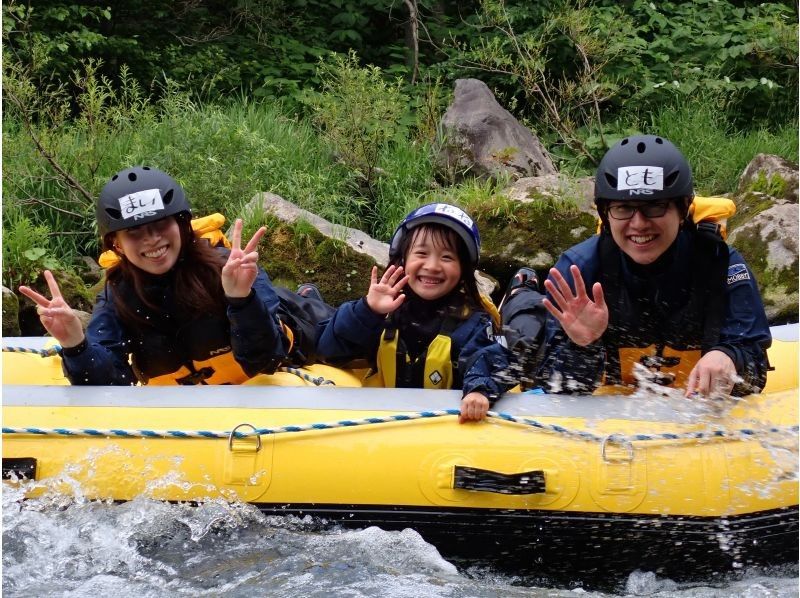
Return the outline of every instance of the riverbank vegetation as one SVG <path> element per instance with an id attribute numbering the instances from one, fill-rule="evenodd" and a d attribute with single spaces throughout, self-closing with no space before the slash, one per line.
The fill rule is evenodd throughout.
<path id="1" fill-rule="evenodd" d="M 130 164 L 150 164 L 170 172 L 185 186 L 197 214 L 221 212 L 231 220 L 257 191 L 271 191 L 334 222 L 358 228 L 386 241 L 402 215 L 422 200 L 439 197 L 472 206 L 502 190 L 505 181 L 476 181 L 437 166 L 438 123 L 449 102 L 456 77 L 477 77 L 491 86 L 501 103 L 540 137 L 562 173 L 588 175 L 606 147 L 628 133 L 660 133 L 680 146 L 694 166 L 698 189 L 706 193 L 732 192 L 739 174 L 757 152 L 777 154 L 797 162 L 797 15 L 795 3 L 704 0 L 695 3 L 586 1 L 546 3 L 484 1 L 473 3 L 374 0 L 350 1 L 249 1 L 234 3 L 111 2 L 108 8 L 47 0 L 32 5 L 4 3 L 3 154 L 3 284 L 12 288 L 35 279 L 44 267 L 80 268 L 81 256 L 98 254 L 93 201 L 108 176 Z"/>

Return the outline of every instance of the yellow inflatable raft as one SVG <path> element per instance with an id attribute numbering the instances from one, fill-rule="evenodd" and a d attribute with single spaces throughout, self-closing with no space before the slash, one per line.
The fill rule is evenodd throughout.
<path id="1" fill-rule="evenodd" d="M 141 495 L 172 501 L 236 500 L 251 503 L 268 513 L 316 516 L 348 526 L 378 525 L 386 529 L 415 528 L 445 556 L 460 562 L 485 562 L 520 573 L 578 578 L 584 574 L 652 570 L 678 579 L 755 564 L 798 561 L 797 326 L 776 328 L 770 359 L 775 368 L 764 393 L 739 400 L 689 400 L 675 393 L 575 397 L 530 393 L 505 395 L 485 422 L 459 425 L 456 416 L 460 392 L 353 388 L 347 373 L 324 367 L 279 373 L 267 385 L 172 387 L 72 387 L 65 384 L 57 357 L 3 352 L 3 474 L 7 484 L 24 485 L 30 498 L 52 493 L 77 494 L 90 499 L 125 501 Z M 32 343 L 31 339 L 4 339 L 5 347 Z"/>

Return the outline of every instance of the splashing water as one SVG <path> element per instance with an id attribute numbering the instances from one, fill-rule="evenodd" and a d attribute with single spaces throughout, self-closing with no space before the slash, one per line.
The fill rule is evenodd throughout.
<path id="1" fill-rule="evenodd" d="M 313 518 L 266 516 L 250 505 L 216 500 L 195 506 L 165 503 L 142 497 L 123 504 L 87 500 L 78 495 L 56 500 L 56 493 L 24 501 L 25 482 L 19 488 L 7 487 L 3 493 L 3 593 L 13 597 L 53 595 L 94 598 L 98 595 L 173 596 L 243 596 L 470 597 L 610 596 L 615 595 L 588 591 L 576 584 L 573 589 L 548 587 L 547 581 L 526 579 L 478 568 L 459 570 L 446 560 L 414 530 L 386 531 L 374 527 L 358 530 L 343 530 Z M 713 586 L 679 584 L 647 572 L 633 572 L 620 590 L 624 595 L 703 597 L 741 596 L 786 598 L 798 595 L 797 567 L 780 570 L 748 572 Z"/>

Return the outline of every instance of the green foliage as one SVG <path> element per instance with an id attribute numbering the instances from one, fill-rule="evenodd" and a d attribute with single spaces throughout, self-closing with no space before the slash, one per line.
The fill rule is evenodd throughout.
<path id="1" fill-rule="evenodd" d="M 627 85 L 620 95 L 624 106 L 646 109 L 661 103 L 675 95 L 691 95 L 699 91 L 708 91 L 727 96 L 725 110 L 737 126 L 781 124 L 786 114 L 795 112 L 797 104 L 797 81 L 798 37 L 796 8 L 780 2 L 756 3 L 736 3 L 725 0 L 704 0 L 693 2 L 652 2 L 637 0 L 626 4 L 602 3 L 595 12 L 597 18 L 606 15 L 606 28 L 611 33 L 622 22 L 629 24 L 618 37 L 622 44 L 618 55 L 605 69 L 609 77 Z"/>
<path id="2" fill-rule="evenodd" d="M 5 213 L 11 212 L 6 226 L 4 222 L 2 251 L 3 259 L 3 285 L 11 289 L 16 289 L 22 284 L 30 284 L 46 269 L 58 269 L 62 267 L 51 248 L 49 241 L 49 231 L 46 226 L 33 224 L 30 219 L 20 214 L 19 210 L 6 208 Z"/>
<path id="3" fill-rule="evenodd" d="M 374 183 L 380 155 L 392 141 L 400 140 L 404 132 L 399 121 L 408 100 L 401 94 L 399 80 L 391 83 L 384 80 L 380 69 L 374 66 L 360 67 L 355 52 L 350 52 L 347 57 L 336 55 L 319 63 L 319 75 L 323 91 L 309 100 L 313 110 L 313 118 L 323 136 L 328 140 L 338 159 L 355 172 L 369 195 L 374 198 Z"/>
<path id="4" fill-rule="evenodd" d="M 401 80 L 386 81 L 381 70 L 375 66 L 360 67 L 356 54 L 352 52 L 345 56 L 336 55 L 320 62 L 319 70 L 322 92 L 309 97 L 308 102 L 313 108 L 313 119 L 322 137 L 327 141 L 337 160 L 351 172 L 354 195 L 349 201 L 347 212 L 356 216 L 349 225 L 360 228 L 379 238 L 389 239 L 397 223 L 416 203 L 417 197 L 428 190 L 433 180 L 432 147 L 425 137 L 431 134 L 431 115 L 435 108 L 437 88 L 428 96 L 418 98 L 425 107 L 419 120 L 408 111 L 409 98 L 401 91 Z"/>
<path id="5" fill-rule="evenodd" d="M 595 164 L 616 134 L 625 134 L 630 124 L 627 114 L 654 110 L 666 103 L 707 89 L 727 98 L 723 109 L 735 128 L 781 127 L 787 114 L 796 113 L 798 40 L 796 7 L 781 3 L 736 3 L 726 0 L 703 0 L 696 2 L 651 2 L 647 0 L 537 3 L 484 0 L 474 28 L 463 32 L 448 49 L 449 59 L 440 63 L 440 72 L 478 73 L 512 110 L 521 105 L 525 117 L 540 126 L 551 147 L 568 160 L 580 159 Z"/>
<path id="6" fill-rule="evenodd" d="M 710 92 L 699 92 L 691 96 L 680 97 L 650 113 L 642 115 L 640 123 L 641 132 L 662 135 L 674 142 L 685 155 L 692 166 L 696 189 L 703 194 L 717 194 L 733 191 L 743 170 L 757 153 L 776 154 L 796 163 L 798 147 L 798 125 L 795 119 L 771 130 L 764 127 L 747 130 L 739 130 L 729 121 L 726 111 L 720 107 L 726 98 Z"/>

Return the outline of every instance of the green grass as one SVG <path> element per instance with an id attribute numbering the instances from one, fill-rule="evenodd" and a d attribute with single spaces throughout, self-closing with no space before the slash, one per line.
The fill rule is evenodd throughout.
<path id="1" fill-rule="evenodd" d="M 665 107 L 653 114 L 642 127 L 643 132 L 661 135 L 667 138 L 678 146 L 692 166 L 697 193 L 710 195 L 731 192 L 736 189 L 739 177 L 756 154 L 760 153 L 775 154 L 798 163 L 798 125 L 796 120 L 774 131 L 759 129 L 748 131 L 735 131 L 726 121 L 724 110 L 716 104 L 713 97 L 700 95 L 686 99 L 681 103 Z"/>

